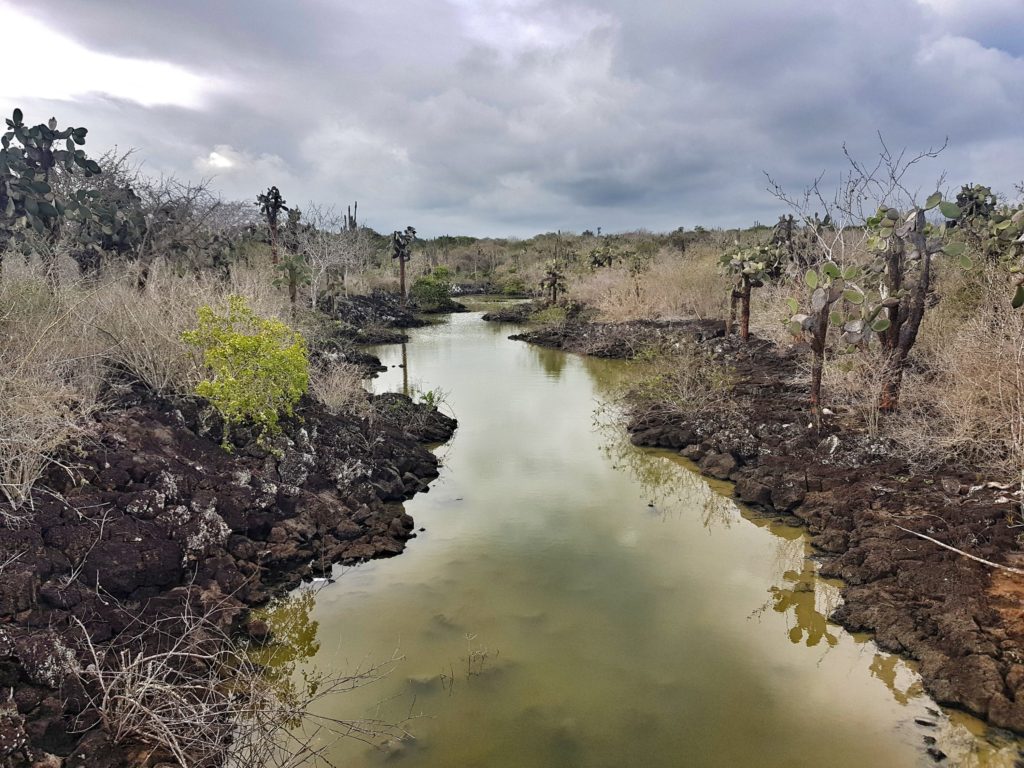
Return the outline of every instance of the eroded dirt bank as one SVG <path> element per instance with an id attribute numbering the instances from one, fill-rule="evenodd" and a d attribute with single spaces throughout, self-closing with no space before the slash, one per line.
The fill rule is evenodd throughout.
<path id="1" fill-rule="evenodd" d="M 400 502 L 423 490 L 438 473 L 438 461 L 424 445 L 449 439 L 456 421 L 398 394 L 376 396 L 362 418 L 333 416 L 312 400 L 304 401 L 282 435 L 264 446 L 242 432 L 233 433 L 234 453 L 221 449 L 222 425 L 214 413 L 196 400 L 165 401 L 125 386 L 110 409 L 98 416 L 92 438 L 63 457 L 71 472 L 56 468 L 42 484 L 56 493 L 36 493 L 32 522 L 2 533 L 0 547 L 0 765 L 10 768 L 29 765 L 109 768 L 160 763 L 161 754 L 110 743 L 94 717 L 79 717 L 88 698 L 67 667 L 87 663 L 82 640 L 83 626 L 93 643 L 128 643 L 156 619 L 216 607 L 216 620 L 225 628 L 265 640 L 266 625 L 248 618 L 248 610 L 316 575 L 329 573 L 332 563 L 351 564 L 400 553 L 416 532 Z"/>
<path id="2" fill-rule="evenodd" d="M 918 473 L 893 454 L 885 441 L 873 440 L 860 428 L 831 419 L 820 434 L 810 428 L 803 353 L 754 339 L 747 345 L 722 337 L 721 323 L 681 322 L 634 322 L 617 324 L 573 324 L 527 332 L 513 338 L 575 352 L 627 358 L 650 346 L 692 339 L 710 353 L 711 363 L 732 368 L 731 395 L 736 407 L 672 417 L 650 409 L 627 424 L 634 444 L 677 450 L 711 476 L 732 481 L 739 501 L 805 525 L 821 558 L 821 575 L 842 578 L 844 603 L 831 618 L 851 631 L 871 631 L 880 647 L 918 660 L 927 691 L 940 703 L 966 710 L 995 724 L 1024 734 L 1024 577 L 994 570 L 900 529 L 919 532 L 979 557 L 1017 567 L 1023 560 L 1016 534 L 1006 521 L 1017 502 L 983 468 L 947 467 L 934 473 Z"/>

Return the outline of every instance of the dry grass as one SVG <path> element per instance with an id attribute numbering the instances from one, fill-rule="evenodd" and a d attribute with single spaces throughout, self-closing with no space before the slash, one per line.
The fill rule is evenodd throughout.
<path id="1" fill-rule="evenodd" d="M 777 283 L 769 284 L 753 290 L 751 301 L 751 333 L 781 345 L 793 344 L 794 338 L 785 325 L 793 313 L 787 301 L 792 298 L 803 299 L 807 292 L 802 282 L 798 282 L 794 279 L 785 279 Z"/>
<path id="2" fill-rule="evenodd" d="M 83 297 L 51 293 L 43 281 L 16 269 L 9 269 L 0 287 L 0 331 L 3 341 L 0 351 L 0 491 L 6 504 L 0 501 L 0 523 L 16 526 L 31 515 L 31 490 L 41 477 L 56 461 L 56 451 L 74 437 L 87 433 L 101 382 L 100 348 L 94 338 L 81 338 L 75 316 Z"/>
<path id="3" fill-rule="evenodd" d="M 115 744 L 140 745 L 190 768 L 212 768 L 225 765 L 259 768 L 295 768 L 308 765 L 329 765 L 322 752 L 339 738 L 350 737 L 368 741 L 405 735 L 401 727 L 378 720 L 347 720 L 314 714 L 312 709 L 317 702 L 378 680 L 389 672 L 399 660 L 398 655 L 350 674 L 329 674 L 306 669 L 295 675 L 295 662 L 267 666 L 256 652 L 220 629 L 215 607 L 199 613 L 186 606 L 182 614 L 158 619 L 144 627 L 136 627 L 131 638 L 119 638 L 102 646 L 92 643 L 83 625 L 79 623 L 87 660 L 83 668 L 74 663 L 68 671 L 77 677 L 89 697 L 82 724 L 96 721 Z"/>
<path id="4" fill-rule="evenodd" d="M 829 407 L 838 412 L 849 414 L 853 424 L 866 430 L 871 437 L 878 437 L 882 430 L 882 414 L 879 407 L 879 397 L 887 370 L 886 361 L 876 349 L 867 354 L 859 351 L 827 356 L 822 378 L 822 390 Z"/>
<path id="5" fill-rule="evenodd" d="M 581 277 L 569 278 L 569 298 L 594 306 L 602 320 L 612 321 L 690 317 L 704 318 L 723 316 L 726 309 L 729 281 L 719 270 L 718 260 L 721 250 L 709 244 L 693 246 L 685 255 L 663 248 L 648 268 L 638 274 L 633 274 L 627 266 L 620 265 L 598 269 Z"/>
<path id="6" fill-rule="evenodd" d="M 634 381 L 628 383 L 623 404 L 634 421 L 652 417 L 674 421 L 685 421 L 697 415 L 708 415 L 733 411 L 739 407 L 729 394 L 734 382 L 734 375 L 731 369 L 720 362 L 711 360 L 708 352 L 695 344 L 681 344 L 670 353 L 651 360 Z"/>
<path id="7" fill-rule="evenodd" d="M 368 415 L 370 408 L 368 394 L 362 383 L 364 374 L 359 366 L 347 363 L 337 363 L 325 368 L 318 368 L 311 371 L 310 389 L 314 396 L 332 413 L 341 414 Z"/>
<path id="8" fill-rule="evenodd" d="M 101 282 L 85 282 L 65 276 L 55 292 L 48 286 L 38 265 L 8 258 L 0 284 L 0 410 L 0 494 L 0 523 L 15 524 L 29 517 L 32 488 L 56 460 L 56 452 L 71 439 L 87 432 L 105 380 L 114 372 L 141 383 L 160 396 L 191 393 L 201 374 L 201 360 L 181 341 L 181 332 L 195 325 L 198 306 L 220 305 L 230 293 L 243 294 L 258 313 L 293 322 L 287 299 L 263 272 L 237 268 L 231 282 L 178 276 L 156 267 L 146 291 L 139 294 L 129 273 L 110 270 Z"/>
<path id="9" fill-rule="evenodd" d="M 907 372 L 902 392 L 901 411 L 890 423 L 891 433 L 910 457 L 923 466 L 935 466 L 952 461 L 984 467 L 1003 478 L 1020 478 L 1024 467 L 1024 315 L 1009 307 L 1005 295 L 996 294 L 992 303 L 984 302 L 974 317 L 956 323 L 938 313 L 922 334 L 922 348 L 917 356 L 922 365 Z"/>

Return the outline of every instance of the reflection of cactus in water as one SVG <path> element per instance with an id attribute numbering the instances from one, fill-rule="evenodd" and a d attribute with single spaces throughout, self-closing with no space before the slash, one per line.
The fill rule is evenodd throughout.
<path id="1" fill-rule="evenodd" d="M 838 636 L 829 631 L 827 616 L 817 610 L 816 592 L 817 578 L 815 567 L 813 563 L 805 559 L 801 571 L 790 570 L 783 573 L 783 580 L 793 586 L 774 586 L 770 589 L 776 612 L 787 613 L 791 611 L 796 623 L 789 629 L 789 639 L 795 644 L 803 643 L 809 647 L 817 646 L 823 638 L 830 648 L 838 644 Z"/>

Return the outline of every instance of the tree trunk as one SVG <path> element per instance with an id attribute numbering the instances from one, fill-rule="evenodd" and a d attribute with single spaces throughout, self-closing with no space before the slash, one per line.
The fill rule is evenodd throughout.
<path id="1" fill-rule="evenodd" d="M 725 331 L 725 336 L 730 336 L 735 328 L 737 316 L 737 305 L 739 298 L 739 294 L 736 289 L 732 289 L 730 295 L 730 309 L 729 316 L 726 322 Z"/>
<path id="2" fill-rule="evenodd" d="M 278 243 L 278 230 L 275 223 L 271 222 L 269 225 L 271 254 L 272 264 L 276 266 L 279 264 Z"/>
<path id="3" fill-rule="evenodd" d="M 289 298 L 293 313 L 294 314 L 297 302 L 297 289 L 298 287 L 296 278 L 293 272 L 289 270 L 289 282 L 288 286 L 289 292 Z"/>
<path id="4" fill-rule="evenodd" d="M 407 301 L 405 282 L 405 261 L 403 257 L 399 255 L 400 279 L 400 286 L 401 302 L 404 307 L 406 305 Z"/>
<path id="5" fill-rule="evenodd" d="M 816 430 L 820 432 L 822 419 L 821 390 L 825 348 L 829 317 L 829 305 L 819 312 L 812 328 L 812 361 L 810 395 L 810 405 L 814 420 Z"/>
<path id="6" fill-rule="evenodd" d="M 743 287 L 740 293 L 741 306 L 740 323 L 740 337 L 742 342 L 746 343 L 749 338 L 750 308 L 751 298 L 751 284 L 745 279 Z"/>

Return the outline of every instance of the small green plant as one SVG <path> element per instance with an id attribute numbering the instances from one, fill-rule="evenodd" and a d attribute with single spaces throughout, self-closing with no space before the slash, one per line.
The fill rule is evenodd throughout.
<path id="1" fill-rule="evenodd" d="M 439 409 L 442 404 L 446 402 L 446 393 L 440 389 L 430 389 L 432 390 L 418 391 L 414 393 L 418 403 L 432 409 Z"/>
<path id="2" fill-rule="evenodd" d="M 181 335 L 185 342 L 202 350 L 205 365 L 212 376 L 197 384 L 196 393 L 210 401 L 226 421 L 224 444 L 228 446 L 228 430 L 231 425 L 251 423 L 260 428 L 260 440 L 280 432 L 279 418 L 292 415 L 294 407 L 309 387 L 309 360 L 305 342 L 301 335 L 279 320 L 263 318 L 254 313 L 242 296 L 229 296 L 226 313 L 219 313 L 207 305 L 198 310 L 198 327 Z"/>

